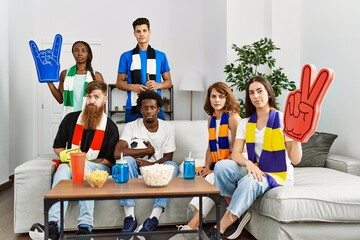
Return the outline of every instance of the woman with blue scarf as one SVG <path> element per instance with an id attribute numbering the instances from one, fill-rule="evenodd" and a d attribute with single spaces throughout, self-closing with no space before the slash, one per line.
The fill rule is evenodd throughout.
<path id="1" fill-rule="evenodd" d="M 233 160 L 223 160 L 217 163 L 214 170 L 215 178 L 215 186 L 220 189 L 221 196 L 224 196 L 229 205 L 223 217 L 220 222 L 220 235 L 230 239 L 235 239 L 240 235 L 242 230 L 251 217 L 251 214 L 247 210 L 257 198 L 261 196 L 269 189 L 280 186 L 292 186 L 294 182 L 293 169 L 292 164 L 296 165 L 301 161 L 302 153 L 301 143 L 293 140 L 283 134 L 283 114 L 276 109 L 276 102 L 275 95 L 270 82 L 264 77 L 257 76 L 251 79 L 247 85 L 245 104 L 246 118 L 242 119 L 237 128 L 236 137 L 231 158 Z M 217 229 L 213 227 L 208 233 L 209 239 L 216 239 L 217 233 Z M 242 153 L 246 143 L 247 151 L 247 159 Z"/>
<path id="2" fill-rule="evenodd" d="M 237 127 L 240 121 L 240 106 L 230 88 L 223 82 L 215 82 L 208 88 L 204 108 L 205 112 L 209 115 L 208 122 L 208 147 L 205 156 L 205 166 L 204 166 L 196 171 L 196 175 L 203 177 L 210 183 L 214 185 L 214 175 L 213 170 L 215 165 L 224 159 L 228 159 L 231 155 L 232 147 L 234 144 Z M 199 223 L 199 197 L 194 197 L 189 204 L 189 208 L 195 213 L 188 224 L 178 226 L 180 231 L 185 230 L 191 230 L 198 229 Z M 202 213 L 204 219 L 211 210 L 215 204 L 209 197 L 202 197 Z M 169 240 L 192 240 L 198 239 L 197 234 L 183 234 L 179 233 Z"/>

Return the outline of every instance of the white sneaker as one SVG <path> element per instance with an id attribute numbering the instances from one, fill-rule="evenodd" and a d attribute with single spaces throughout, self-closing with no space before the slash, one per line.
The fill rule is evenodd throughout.
<path id="1" fill-rule="evenodd" d="M 198 238 L 198 234 L 194 233 L 181 233 L 177 234 L 168 240 L 197 240 Z M 178 227 L 178 231 L 189 230 L 195 230 L 193 229 L 187 225 L 180 225 L 176 227 Z"/>

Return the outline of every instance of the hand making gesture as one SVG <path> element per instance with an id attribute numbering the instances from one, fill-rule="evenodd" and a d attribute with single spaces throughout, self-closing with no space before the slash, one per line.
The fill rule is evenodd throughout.
<path id="1" fill-rule="evenodd" d="M 284 133 L 289 137 L 300 142 L 306 142 L 316 130 L 320 114 L 320 109 L 322 101 L 334 77 L 334 70 L 326 68 L 321 69 L 315 79 L 316 70 L 315 66 L 310 64 L 305 64 L 302 70 L 300 89 L 290 92 L 286 100 L 284 118 Z"/>
<path id="2" fill-rule="evenodd" d="M 29 41 L 30 49 L 32 53 L 34 59 L 38 77 L 39 82 L 57 82 L 59 79 L 60 63 L 59 61 L 62 43 L 62 37 L 59 33 L 55 37 L 52 49 L 41 50 L 39 51 L 38 47 L 34 41 Z"/>

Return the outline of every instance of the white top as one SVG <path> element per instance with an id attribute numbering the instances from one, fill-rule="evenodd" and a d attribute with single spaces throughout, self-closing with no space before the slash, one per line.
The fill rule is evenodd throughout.
<path id="1" fill-rule="evenodd" d="M 256 128 L 255 129 L 255 151 L 256 159 L 258 162 L 262 151 L 262 149 L 264 138 L 265 130 L 266 126 L 260 130 Z M 245 140 L 246 132 L 246 126 L 249 120 L 249 118 L 243 118 L 238 125 L 236 135 L 236 139 L 241 139 Z M 286 151 L 287 176 L 287 180 L 294 180 L 294 169 L 288 156 Z M 280 126 L 282 130 L 283 128 L 283 113 L 279 112 L 280 122 Z M 285 142 L 292 141 L 294 141 L 293 140 L 285 135 Z"/>
<path id="2" fill-rule="evenodd" d="M 73 94 L 73 103 L 74 103 L 73 107 L 73 111 L 81 111 L 83 106 L 84 94 L 84 84 L 86 80 L 87 76 L 87 74 L 76 74 L 74 77 L 74 82 L 73 89 L 74 87 Z"/>
<path id="3" fill-rule="evenodd" d="M 134 121 L 127 123 L 124 128 L 123 132 L 120 139 L 126 141 L 130 147 L 131 142 L 136 139 L 142 139 L 146 141 L 150 141 L 151 145 L 155 148 L 155 154 L 149 159 L 146 161 L 154 162 L 162 158 L 166 152 L 167 153 L 173 152 L 176 150 L 175 141 L 175 129 L 171 124 L 160 119 L 158 119 L 159 124 L 157 132 L 149 132 L 144 125 L 142 117 Z"/>

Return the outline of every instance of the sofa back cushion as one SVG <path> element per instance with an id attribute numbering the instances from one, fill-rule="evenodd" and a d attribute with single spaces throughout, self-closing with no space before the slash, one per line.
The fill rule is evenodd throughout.
<path id="1" fill-rule="evenodd" d="M 184 120 L 174 120 L 169 122 L 175 127 L 175 135 L 176 151 L 174 152 L 173 161 L 179 164 L 184 160 L 184 157 L 188 156 L 191 150 L 191 156 L 197 159 L 204 159 L 208 143 L 208 139 L 207 120 L 198 120 L 194 121 Z M 120 137 L 124 128 L 125 124 L 117 124 L 119 132 Z"/>
<path id="2" fill-rule="evenodd" d="M 306 143 L 302 143 L 303 156 L 301 162 L 295 167 L 324 167 L 330 149 L 333 143 L 338 136 L 334 134 L 328 133 L 319 132 L 315 132 Z"/>

